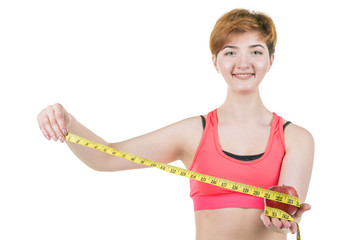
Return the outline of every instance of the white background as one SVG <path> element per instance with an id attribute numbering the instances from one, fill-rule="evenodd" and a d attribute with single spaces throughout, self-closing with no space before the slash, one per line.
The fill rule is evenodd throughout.
<path id="1" fill-rule="evenodd" d="M 192 201 L 189 196 L 188 179 L 166 173 L 156 169 L 147 169 L 110 173 L 95 172 L 81 162 L 62 144 L 47 141 L 38 128 L 36 116 L 47 105 L 59 102 L 81 122 L 109 142 L 124 140 L 159 128 L 190 116 L 205 114 L 223 103 L 227 87 L 212 65 L 208 43 L 210 33 L 217 19 L 224 13 L 234 8 L 245 8 L 268 13 L 277 26 L 278 40 L 274 66 L 262 82 L 261 93 L 266 106 L 286 119 L 304 127 L 312 133 L 316 142 L 316 152 L 314 170 L 307 201 L 314 208 L 305 215 L 300 225 L 303 239 L 351 239 L 359 231 L 357 217 L 359 193 L 359 85 L 359 8 L 356 1 L 200 1 L 188 0 L 176 1 L 86 1 L 74 0 L 57 1 L 41 0 L 25 1 L 10 0 L 0 2 L 0 102 L 1 106 L 0 201 L 0 240 L 42 239 L 194 239 L 195 231 Z"/>

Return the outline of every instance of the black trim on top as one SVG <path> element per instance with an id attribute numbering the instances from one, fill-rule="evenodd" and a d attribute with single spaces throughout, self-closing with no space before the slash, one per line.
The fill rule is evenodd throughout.
<path id="1" fill-rule="evenodd" d="M 223 151 L 226 155 L 236 159 L 238 160 L 245 161 L 250 161 L 258 159 L 264 155 L 264 153 L 259 154 L 255 155 L 236 155 L 223 150 Z"/>
<path id="2" fill-rule="evenodd" d="M 288 126 L 291 122 L 292 121 L 287 121 L 283 126 L 283 130 L 285 130 L 286 126 Z"/>
<path id="3" fill-rule="evenodd" d="M 200 115 L 200 116 L 202 119 L 203 130 L 204 130 L 206 125 L 206 121 L 204 116 Z"/>

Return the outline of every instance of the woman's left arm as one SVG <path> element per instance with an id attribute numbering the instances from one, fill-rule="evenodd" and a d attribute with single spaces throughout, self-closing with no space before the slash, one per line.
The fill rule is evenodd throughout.
<path id="1" fill-rule="evenodd" d="M 311 177 L 314 157 L 314 140 L 311 134 L 305 129 L 294 124 L 289 124 L 284 133 L 286 153 L 284 157 L 278 185 L 286 185 L 294 187 L 298 193 L 300 201 L 301 207 L 294 216 L 296 221 L 299 222 L 303 213 L 311 209 L 311 205 L 304 203 L 306 198 Z M 297 228 L 295 223 L 280 219 L 268 217 L 262 214 L 261 218 L 266 226 L 273 229 L 275 228 L 285 230 L 281 232 L 286 232 L 286 229 L 290 229 L 291 233 L 295 233 Z"/>

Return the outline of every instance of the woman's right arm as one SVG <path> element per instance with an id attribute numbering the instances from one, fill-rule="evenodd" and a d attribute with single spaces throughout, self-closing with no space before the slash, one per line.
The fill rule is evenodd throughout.
<path id="1" fill-rule="evenodd" d="M 191 156 L 196 149 L 193 148 L 200 142 L 201 134 L 201 122 L 198 117 L 189 118 L 150 133 L 118 143 L 109 143 L 104 140 L 92 132 L 80 123 L 69 113 L 65 109 L 61 104 L 55 104 L 47 107 L 38 114 L 38 120 L 39 126 L 44 135 L 47 139 L 64 142 L 66 133 L 70 132 L 80 136 L 125 152 L 131 153 L 157 162 L 169 163 L 181 159 L 187 167 L 191 160 Z M 93 169 L 99 171 L 115 171 L 148 167 L 147 166 L 135 163 L 122 158 L 113 156 L 94 149 L 89 148 L 76 144 L 70 142 L 66 142 L 69 147 L 75 155 L 87 165 Z"/>

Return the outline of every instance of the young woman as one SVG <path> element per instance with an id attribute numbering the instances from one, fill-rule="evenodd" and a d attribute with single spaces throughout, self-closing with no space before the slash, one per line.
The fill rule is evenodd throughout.
<path id="1" fill-rule="evenodd" d="M 210 47 L 215 68 L 222 75 L 228 86 L 227 96 L 223 105 L 204 116 L 191 117 L 142 136 L 118 143 L 108 143 L 81 124 L 59 104 L 47 107 L 38 114 L 39 127 L 47 139 L 64 142 L 64 136 L 70 132 L 123 151 L 133 153 L 151 160 L 168 163 L 181 159 L 187 169 L 263 188 L 284 184 L 294 187 L 297 191 L 302 204 L 294 217 L 298 222 L 303 213 L 311 208 L 305 202 L 312 170 L 314 150 L 314 142 L 310 133 L 303 128 L 283 119 L 265 107 L 259 94 L 259 85 L 273 64 L 276 41 L 276 33 L 274 23 L 267 15 L 242 9 L 235 9 L 223 15 L 217 22 L 210 37 Z M 286 239 L 288 232 L 296 233 L 296 223 L 265 216 L 263 199 L 239 193 L 191 180 L 190 185 L 194 205 L 196 225 L 196 240 L 220 239 L 224 240 L 277 239 Z M 69 147 L 77 157 L 90 167 L 99 171 L 115 171 L 146 167 L 141 165 L 91 149 L 67 142 Z"/>

